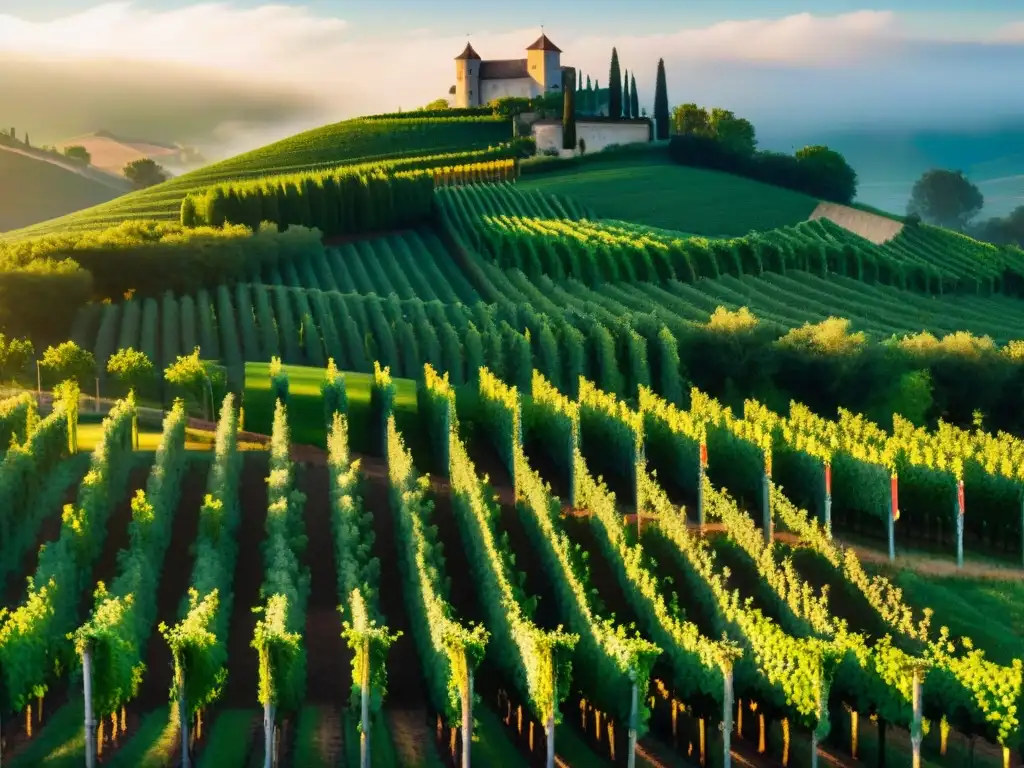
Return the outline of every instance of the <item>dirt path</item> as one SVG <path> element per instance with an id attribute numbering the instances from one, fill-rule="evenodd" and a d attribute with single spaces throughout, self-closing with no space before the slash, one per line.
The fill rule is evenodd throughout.
<path id="1" fill-rule="evenodd" d="M 194 564 L 194 554 L 191 549 L 198 532 L 199 511 L 204 499 L 209 465 L 205 462 L 191 462 L 184 477 L 181 494 L 172 524 L 171 537 L 166 551 L 157 594 L 157 608 L 156 623 L 147 645 L 146 670 L 139 692 L 136 709 L 146 712 L 167 702 L 172 679 L 172 666 L 169 648 L 155 630 L 161 621 L 172 627 L 178 620 L 181 601 L 187 592 Z"/>
<path id="2" fill-rule="evenodd" d="M 125 491 L 120 500 L 113 510 L 107 523 L 107 530 L 100 556 L 94 564 L 89 592 L 84 598 L 91 609 L 93 601 L 92 594 L 97 582 L 102 581 L 109 587 L 117 573 L 117 557 L 120 550 L 128 547 L 130 543 L 128 526 L 132 518 L 131 503 L 137 490 L 145 489 L 152 464 L 147 462 L 143 465 L 133 467 L 130 471 Z"/>
<path id="3" fill-rule="evenodd" d="M 329 474 L 326 466 L 306 464 L 299 488 L 306 494 L 305 515 L 305 529 L 308 544 L 304 559 L 310 570 L 310 593 L 307 609 L 307 622 L 304 634 L 307 654 L 307 703 L 344 706 L 347 702 L 351 672 L 351 653 L 341 635 L 341 618 L 336 608 L 339 602 L 331 517 Z"/>
<path id="4" fill-rule="evenodd" d="M 380 560 L 380 609 L 390 630 L 401 632 L 401 636 L 391 647 L 388 654 L 388 690 L 385 714 L 396 751 L 403 765 L 422 765 L 428 753 L 434 750 L 434 737 L 429 728 L 429 714 L 421 667 L 403 597 L 402 579 L 397 565 L 399 554 L 389 499 L 387 468 L 383 459 L 359 455 L 365 480 L 364 503 L 372 514 L 375 536 L 374 553 Z"/>
<path id="5" fill-rule="evenodd" d="M 958 568 L 954 557 L 945 557 L 927 554 L 918 554 L 914 553 L 902 554 L 898 549 L 895 561 L 889 561 L 888 551 L 875 549 L 858 544 L 845 544 L 838 536 L 835 541 L 842 546 L 852 549 L 862 562 L 880 566 L 890 571 L 911 570 L 924 576 L 945 577 L 957 577 L 1009 581 L 1024 581 L 1024 569 L 996 564 L 965 560 L 963 568 Z"/>
<path id="6" fill-rule="evenodd" d="M 238 549 L 233 586 L 234 597 L 228 636 L 228 676 L 222 703 L 225 708 L 252 708 L 258 706 L 258 655 L 251 645 L 258 616 L 251 611 L 260 603 L 259 593 L 263 574 L 263 566 L 260 545 L 265 536 L 265 523 L 267 511 L 267 478 L 269 455 L 252 452 L 245 454 L 240 480 L 239 495 L 241 518 L 237 533 Z"/>

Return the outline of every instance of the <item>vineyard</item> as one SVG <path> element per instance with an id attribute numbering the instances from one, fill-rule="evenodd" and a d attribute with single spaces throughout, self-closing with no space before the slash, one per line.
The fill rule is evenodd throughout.
<path id="1" fill-rule="evenodd" d="M 22 385 L 0 396 L 0 759 L 6 765 L 174 766 L 694 766 L 912 765 L 1024 768 L 1024 448 L 1022 255 L 925 225 L 910 225 L 880 246 L 825 219 L 807 220 L 815 200 L 720 174 L 614 157 L 525 172 L 508 120 L 470 113 L 357 119 L 301 135 L 32 230 L 44 238 L 3 242 L 0 295 L 37 347 L 0 335 L 0 378 Z"/>
<path id="2" fill-rule="evenodd" d="M 634 152 L 615 158 L 598 160 L 603 152 L 592 157 L 593 163 L 588 166 L 523 176 L 523 187 L 544 193 L 571 197 L 593 208 L 601 218 L 623 219 L 648 225 L 707 236 L 742 236 L 753 230 L 760 231 L 793 225 L 808 218 L 818 202 L 812 198 L 795 192 L 708 170 L 671 164 L 659 157 L 645 157 Z"/>
<path id="3" fill-rule="evenodd" d="M 511 120 L 486 116 L 467 118 L 369 120 L 355 119 L 319 128 L 196 170 L 153 187 L 133 192 L 106 203 L 4 235 L 4 239 L 78 230 L 102 229 L 132 219 L 178 220 L 183 199 L 190 193 L 200 192 L 213 185 L 278 174 L 289 174 L 344 165 L 374 167 L 401 159 L 408 161 L 410 168 L 453 164 L 450 156 L 484 150 L 512 139 Z M 424 164 L 424 157 L 435 158 Z"/>
<path id="4" fill-rule="evenodd" d="M 875 388 L 887 388 L 928 361 L 964 351 L 980 363 L 1014 369 L 1023 314 L 1015 299 L 969 285 L 963 292 L 935 297 L 898 287 L 904 262 L 824 221 L 795 226 L 783 247 L 772 243 L 783 231 L 730 241 L 703 240 L 620 222 L 594 220 L 573 201 L 505 185 L 477 185 L 439 190 L 441 229 L 419 228 L 325 246 L 310 238 L 298 239 L 273 260 L 254 259 L 242 282 L 185 294 L 165 293 L 117 303 L 85 305 L 73 323 L 70 336 L 102 362 L 118 349 L 136 347 L 162 368 L 194 346 L 226 365 L 234 387 L 242 387 L 245 363 L 280 356 L 286 364 L 322 366 L 333 357 L 343 369 L 369 374 L 376 359 L 401 377 L 418 378 L 421 364 L 428 361 L 459 384 L 482 363 L 523 387 L 533 366 L 571 391 L 577 376 L 584 375 L 622 396 L 644 383 L 675 402 L 682 389 L 673 372 L 681 369 L 697 385 L 720 393 L 724 380 L 773 379 L 782 397 L 771 402 L 778 410 L 794 398 L 818 407 L 869 410 L 877 421 L 890 422 L 893 413 L 874 409 L 869 389 L 854 384 L 830 394 L 783 368 L 806 364 L 809 377 L 819 377 L 820 350 L 884 350 L 895 334 L 903 372 L 865 370 Z M 954 421 L 969 423 L 976 408 L 995 415 L 998 427 L 1018 424 L 1013 369 L 992 377 L 996 390 L 986 395 L 936 389 L 934 397 Z M 747 333 L 761 360 L 756 372 L 744 369 L 744 357 L 724 356 L 720 338 Z M 956 258 L 966 266 L 978 262 L 976 277 L 992 266 L 970 241 Z M 869 280 L 857 265 L 887 265 L 898 284 Z M 952 235 L 925 230 L 896 238 L 904 249 L 928 236 L 939 244 Z M 529 222 L 529 234 L 499 231 L 510 221 Z M 943 371 L 934 386 L 956 387 Z M 836 263 L 848 264 L 852 277 L 832 269 Z M 801 362 L 806 349 L 816 358 Z"/>
<path id="5" fill-rule="evenodd" d="M 831 423 L 796 404 L 783 416 L 749 400 L 742 416 L 696 389 L 684 410 L 642 387 L 634 408 L 583 378 L 570 398 L 535 370 L 522 391 L 483 368 L 458 388 L 427 364 L 411 399 L 379 364 L 364 383 L 330 365 L 316 395 L 291 380 L 315 370 L 264 368 L 272 402 L 245 397 L 246 408 L 270 417 L 266 448 L 241 450 L 240 412 L 232 394 L 223 403 L 209 451 L 185 450 L 186 418 L 182 401 L 167 414 L 156 452 L 133 451 L 131 400 L 111 410 L 83 480 L 76 444 L 78 417 L 72 400 L 63 399 L 43 418 L 26 397 L 2 405 L 13 443 L 0 465 L 1 487 L 25 494 L 22 517 L 3 521 L 29 532 L 7 554 L 21 564 L 12 581 L 32 575 L 28 589 L 10 589 L 0 628 L 0 667 L 4 712 L 4 760 L 11 765 L 76 765 L 92 749 L 109 765 L 168 765 L 187 751 L 199 765 L 243 765 L 265 753 L 295 765 L 357 765 L 363 752 L 377 765 L 443 765 L 469 754 L 479 765 L 621 763 L 633 751 L 644 765 L 689 756 L 693 764 L 721 765 L 725 755 L 759 764 L 812 765 L 819 753 L 838 761 L 883 752 L 898 765 L 920 752 L 929 765 L 961 765 L 969 750 L 976 765 L 1017 766 L 1024 740 L 1017 712 L 1024 701 L 1024 666 L 1003 652 L 954 635 L 908 604 L 890 579 L 870 573 L 831 533 L 841 510 L 857 510 L 892 530 L 916 524 L 937 495 L 953 495 L 957 520 L 975 520 L 965 505 L 1019 500 L 1021 443 L 1004 435 L 916 429 L 898 422 L 890 433 L 850 413 Z M 292 408 L 322 425 L 327 451 L 294 445 L 288 421 Z M 1002 536 L 1022 535 L 1018 517 L 986 517 Z M 365 454 L 350 449 L 349 414 L 362 426 Z M 30 541 L 51 542 L 32 563 Z M 73 500 L 63 511 L 51 483 Z M 18 472 L 42 482 L 13 484 Z"/>

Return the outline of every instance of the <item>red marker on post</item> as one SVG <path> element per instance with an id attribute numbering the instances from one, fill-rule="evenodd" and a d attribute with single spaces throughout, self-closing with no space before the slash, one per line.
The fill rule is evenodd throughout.
<path id="1" fill-rule="evenodd" d="M 892 514 L 893 520 L 899 520 L 898 492 L 898 478 L 896 474 L 891 475 L 891 498 Z"/>

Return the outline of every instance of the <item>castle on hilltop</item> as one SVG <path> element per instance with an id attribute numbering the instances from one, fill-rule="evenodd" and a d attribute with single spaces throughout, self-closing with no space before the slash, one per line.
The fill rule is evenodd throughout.
<path id="1" fill-rule="evenodd" d="M 456 60 L 456 84 L 454 90 L 454 108 L 466 108 L 487 104 L 495 99 L 507 97 L 533 98 L 552 92 L 562 92 L 563 72 L 573 69 L 561 65 L 560 58 L 561 50 L 543 34 L 526 49 L 528 55 L 523 59 L 497 60 L 482 60 L 469 42 Z"/>

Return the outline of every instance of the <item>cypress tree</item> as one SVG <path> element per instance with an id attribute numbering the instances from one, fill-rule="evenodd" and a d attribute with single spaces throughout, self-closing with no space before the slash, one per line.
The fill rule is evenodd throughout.
<path id="1" fill-rule="evenodd" d="M 627 119 L 631 118 L 631 105 L 630 80 L 628 69 L 624 73 L 623 83 L 624 81 L 623 100 L 623 117 Z"/>
<path id="2" fill-rule="evenodd" d="M 563 148 L 569 150 L 576 149 L 576 103 L 575 71 L 570 69 L 564 72 L 564 78 L 567 82 L 563 84 L 564 101 L 563 108 Z"/>
<path id="3" fill-rule="evenodd" d="M 589 74 L 588 73 L 586 80 L 586 90 L 592 92 L 593 88 Z"/>
<path id="4" fill-rule="evenodd" d="M 656 133 L 657 139 L 662 140 L 669 139 L 669 110 L 664 60 L 660 59 L 658 63 L 654 104 L 654 117 L 656 124 Z"/>
<path id="5" fill-rule="evenodd" d="M 621 118 L 622 114 L 622 80 L 617 51 L 613 46 L 610 69 L 609 84 L 609 116 L 614 119 Z"/>
<path id="6" fill-rule="evenodd" d="M 631 85 L 630 92 L 631 104 L 630 109 L 631 117 L 636 118 L 640 117 L 639 101 L 638 96 L 635 78 L 635 74 L 631 76 Z"/>

